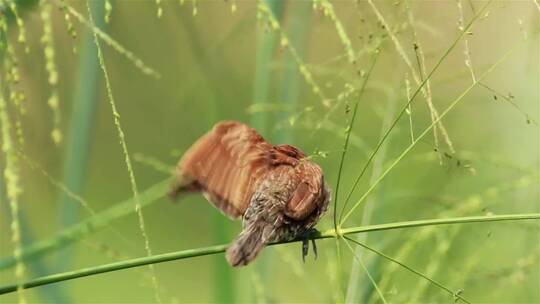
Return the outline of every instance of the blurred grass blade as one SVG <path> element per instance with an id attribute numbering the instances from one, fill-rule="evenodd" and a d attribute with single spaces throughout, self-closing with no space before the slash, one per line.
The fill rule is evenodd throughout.
<path id="1" fill-rule="evenodd" d="M 56 286 L 46 286 L 43 288 L 38 290 L 41 300 L 48 303 L 70 303 L 71 301 L 66 293 L 64 286 L 54 285 Z M 35 238 L 34 237 L 27 219 L 24 213 L 19 214 L 19 224 L 21 232 L 21 239 L 23 247 L 27 246 L 32 243 Z M 27 261 L 26 265 L 31 273 L 38 277 L 42 277 L 52 272 L 51 267 L 42 261 L 38 260 L 33 261 Z M 4 203 L 3 188 L 3 180 L 0 175 L 0 203 L 6 222 L 11 222 L 9 215 L 9 206 Z"/>
<path id="2" fill-rule="evenodd" d="M 83 191 L 88 169 L 89 153 L 92 141 L 95 124 L 95 114 L 97 109 L 100 86 L 98 82 L 99 65 L 92 33 L 87 31 L 84 36 L 78 63 L 77 82 L 73 99 L 73 105 L 68 132 L 64 157 L 65 159 L 63 178 L 63 183 L 74 193 L 80 195 Z M 64 192 L 61 191 L 58 204 L 60 213 L 60 228 L 67 227 L 79 221 L 80 204 Z M 59 253 L 56 267 L 61 270 L 70 265 L 72 250 L 67 249 Z M 105 25 L 104 18 L 105 10 L 103 5 L 98 1 L 91 2 L 96 15 L 97 28 Z"/>
<path id="3" fill-rule="evenodd" d="M 255 67 L 255 73 L 253 97 L 253 106 L 267 103 L 271 96 L 272 76 L 271 64 L 276 51 L 277 41 L 278 36 L 276 32 L 265 27 L 266 23 L 263 23 L 261 19 L 258 24 L 257 37 L 257 49 Z M 264 134 L 268 132 L 268 120 L 267 113 L 263 112 L 253 114 L 251 121 L 251 125 L 261 133 Z M 260 0 L 266 3 L 271 12 L 276 19 L 280 20 L 283 14 L 283 9 L 284 1 L 276 0 Z"/>
<path id="4" fill-rule="evenodd" d="M 311 27 L 312 4 L 308 1 L 289 1 L 288 5 L 290 8 L 289 18 L 290 22 L 289 29 L 289 41 L 296 50 L 299 56 L 304 57 L 308 46 L 309 31 Z M 284 65 L 282 85 L 280 90 L 279 99 L 282 104 L 283 108 L 290 109 L 296 109 L 301 90 L 299 84 L 301 76 L 295 58 L 289 51 L 284 54 Z M 281 143 L 293 143 L 293 131 L 289 128 L 287 129 L 280 129 L 276 137 L 276 142 Z M 290 114 L 284 111 L 279 113 L 278 120 L 283 121 L 287 119 Z"/>
<path id="5" fill-rule="evenodd" d="M 271 67 L 277 48 L 278 33 L 272 30 L 266 29 L 266 24 L 262 20 L 258 20 L 257 37 L 257 45 L 254 80 L 252 106 L 260 106 L 268 103 L 272 96 L 271 91 L 274 73 Z M 269 116 L 267 112 L 261 112 L 251 114 L 251 125 L 264 136 L 269 136 Z M 285 1 L 279 0 L 260 0 L 262 5 L 266 5 L 277 21 L 282 19 Z M 255 271 L 259 272 L 255 276 L 261 284 L 259 285 L 264 285 L 268 271 L 268 262 L 263 256 L 261 261 L 257 263 Z M 264 302 L 265 296 L 262 291 L 257 294 L 257 289 L 254 288 L 255 292 L 249 297 L 256 302 Z"/>
<path id="6" fill-rule="evenodd" d="M 209 88 L 208 92 L 209 98 L 205 108 L 206 113 L 205 118 L 205 122 L 211 127 L 215 122 L 219 120 L 219 108 L 221 94 L 219 84 L 221 80 L 218 67 L 220 63 L 219 61 L 214 61 L 215 56 L 209 56 L 209 52 L 205 47 L 201 39 L 204 35 L 199 33 L 193 17 L 185 13 L 187 11 L 177 11 L 178 18 L 182 25 L 182 29 L 188 37 L 190 49 L 199 72 Z M 228 264 L 222 259 L 216 259 L 214 262 L 214 269 L 215 273 L 214 280 L 214 300 L 229 303 L 234 303 L 236 299 L 235 290 L 236 281 Z M 226 242 L 230 239 L 232 230 L 230 221 L 220 213 L 215 213 L 212 220 L 214 238 L 217 243 L 222 243 Z"/>
<path id="7" fill-rule="evenodd" d="M 109 208 L 95 216 L 93 216 L 59 232 L 56 236 L 35 243 L 28 247 L 23 248 L 21 256 L 23 260 L 32 260 L 40 257 L 48 253 L 54 252 L 59 249 L 67 246 L 72 243 L 80 241 L 86 236 L 106 226 L 112 221 L 125 216 L 136 213 L 133 207 L 134 201 L 132 197 L 120 203 L 114 204 Z M 145 191 L 139 194 L 141 208 L 155 202 L 167 192 L 170 184 L 169 180 L 165 180 L 154 185 Z M 14 257 L 12 256 L 0 259 L 0 270 L 13 266 L 15 262 Z"/>

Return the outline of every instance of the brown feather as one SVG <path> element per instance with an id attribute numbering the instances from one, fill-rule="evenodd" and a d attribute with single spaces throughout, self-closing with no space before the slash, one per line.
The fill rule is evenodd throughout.
<path id="1" fill-rule="evenodd" d="M 227 259 L 232 266 L 246 265 L 256 258 L 264 246 L 272 242 L 291 239 L 300 236 L 315 225 L 326 211 L 331 196 L 324 182 L 322 169 L 316 164 L 308 159 L 302 151 L 295 147 L 288 145 L 273 146 L 253 129 L 242 123 L 233 121 L 225 121 L 219 123 L 209 132 L 196 141 L 183 156 L 177 167 L 176 179 L 170 194 L 172 198 L 184 192 L 202 191 L 205 197 L 225 214 L 232 218 L 243 217 L 243 231 L 227 251 Z"/>
<path id="2" fill-rule="evenodd" d="M 241 123 L 232 121 L 226 121 L 217 124 L 213 129 L 198 140 L 185 154 L 181 160 L 177 169 L 178 178 L 190 181 L 196 181 L 212 203 L 230 217 L 236 218 L 242 215 L 248 206 L 258 180 L 272 167 L 280 163 L 292 163 L 291 157 L 282 153 L 267 142 L 253 129 Z"/>

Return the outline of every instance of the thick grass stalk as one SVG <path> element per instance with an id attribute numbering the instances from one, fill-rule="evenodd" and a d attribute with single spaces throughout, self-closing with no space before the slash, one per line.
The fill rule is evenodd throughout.
<path id="1" fill-rule="evenodd" d="M 220 92 L 221 88 L 215 84 L 222 82 L 219 76 L 219 70 L 216 62 L 212 61 L 213 56 L 208 56 L 209 52 L 201 39 L 202 35 L 198 32 L 198 28 L 194 23 L 194 18 L 178 11 L 177 17 L 182 23 L 182 28 L 186 35 L 193 55 L 194 61 L 202 77 L 209 87 L 208 93 L 209 97 L 206 104 L 206 117 L 205 121 L 212 126 L 218 118 L 219 108 L 221 99 Z M 236 280 L 226 262 L 221 259 L 216 259 L 213 264 L 214 270 L 213 282 L 214 301 L 221 301 L 231 303 L 236 301 L 235 289 Z M 211 225 L 213 226 L 213 232 L 214 242 L 221 243 L 228 241 L 231 237 L 231 222 L 220 213 L 216 213 L 212 215 Z M 167 169 L 162 165 L 158 165 L 152 159 L 153 167 L 157 170 L 160 166 L 164 173 Z M 172 171 L 168 170 L 171 176 L 174 171 L 174 167 Z M 193 85 L 185 85 L 188 87 L 196 87 Z M 192 79 L 200 79 L 196 77 Z M 136 159 L 134 154 L 134 161 Z"/>
<path id="2" fill-rule="evenodd" d="M 258 106 L 261 104 L 266 104 L 271 97 L 272 75 L 271 64 L 276 52 L 278 39 L 278 34 L 274 31 L 266 29 L 266 25 L 261 21 L 259 24 L 257 42 L 257 49 L 255 67 L 255 72 L 253 98 L 253 105 Z M 268 115 L 264 111 L 253 115 L 251 119 L 251 123 L 253 127 L 264 134 L 268 131 Z M 283 13 L 283 2 L 276 0 L 261 0 L 270 12 L 269 12 L 276 20 L 280 20 Z"/>
<path id="3" fill-rule="evenodd" d="M 456 46 L 463 36 L 465 32 L 469 29 L 480 16 L 493 0 L 490 0 L 485 4 L 479 12 L 475 15 L 464 29 L 446 50 L 436 63 L 432 70 L 427 74 L 425 78 L 414 92 L 403 108 L 401 110 L 396 118 L 393 122 L 391 126 L 377 145 L 371 154 L 354 183 L 349 193 L 349 198 L 354 190 L 365 173 L 370 164 L 375 156 L 390 133 L 394 128 L 397 124 L 400 119 L 407 110 L 414 99 L 418 94 L 427 82 L 432 76 L 446 58 L 450 53 Z M 347 205 L 348 201 L 347 199 L 344 204 L 344 208 Z M 442 118 L 439 115 L 437 122 Z"/>
<path id="4" fill-rule="evenodd" d="M 260 18 L 260 12 L 257 33 L 257 48 L 255 66 L 255 74 L 252 106 L 262 106 L 269 103 L 269 101 L 272 97 L 271 93 L 274 76 L 271 66 L 276 53 L 278 43 L 279 33 L 273 30 L 268 30 L 267 25 Z M 267 9 L 267 14 L 276 20 L 276 24 L 281 21 L 284 11 L 284 1 L 276 0 L 259 0 L 259 12 L 263 6 Z M 269 116 L 267 112 L 262 112 L 251 115 L 251 123 L 253 127 L 263 134 L 269 134 Z M 260 281 L 262 287 L 268 276 L 268 261 L 263 257 L 263 261 L 257 265 L 252 275 Z M 257 284 L 255 284 L 252 299 L 257 302 L 264 302 L 265 297 L 261 288 L 257 288 Z"/>
<path id="5" fill-rule="evenodd" d="M 73 97 L 73 106 L 68 129 L 64 154 L 63 183 L 70 192 L 78 195 L 83 192 L 85 183 L 90 151 L 95 127 L 95 118 L 98 105 L 98 96 L 100 85 L 98 84 L 99 64 L 96 54 L 97 50 L 91 33 L 86 33 L 83 37 L 80 56 L 78 62 L 77 80 Z M 69 192 L 61 191 L 58 198 L 59 214 L 59 225 L 61 229 L 71 226 L 79 221 L 81 205 Z M 73 250 L 65 250 L 59 252 L 56 265 L 59 270 L 65 270 L 72 260 Z M 103 6 L 96 0 L 93 4 L 93 8 L 97 16 L 98 26 L 103 26 L 103 17 L 104 11 Z"/>
<path id="6" fill-rule="evenodd" d="M 477 78 L 476 82 L 472 83 L 464 92 L 447 107 L 436 120 L 431 123 L 397 158 L 379 177 L 375 183 L 368 188 L 368 189 L 343 218 L 342 223 L 346 221 L 347 219 L 354 211 L 365 199 L 382 180 L 403 158 L 429 131 L 453 109 L 474 87 L 501 63 L 522 43 L 526 41 L 524 38 L 520 43 L 513 47 L 496 62 L 492 65 L 481 75 Z M 386 138 L 389 133 L 388 131 L 384 138 Z M 403 110 L 407 108 L 408 104 L 403 108 Z M 397 121 L 395 119 L 393 126 Z"/>
<path id="7" fill-rule="evenodd" d="M 222 253 L 228 248 L 228 244 L 224 244 L 162 254 L 102 265 L 79 270 L 56 274 L 31 280 L 22 284 L 22 287 L 26 289 L 73 279 L 136 267 L 152 264 Z M 507 221 L 540 220 L 540 213 L 526 213 L 524 214 L 512 214 L 485 216 L 479 216 L 463 217 L 440 219 L 432 219 L 411 221 L 391 223 L 348 228 L 336 231 L 332 229 L 310 236 L 312 239 L 321 239 L 334 238 L 351 234 L 375 231 L 380 231 L 429 226 L 474 223 L 481 223 Z M 17 284 L 13 284 L 0 287 L 0 294 L 4 294 L 13 292 L 17 290 Z M 295 239 L 295 240 L 270 244 L 273 245 L 303 241 L 303 239 Z M 370 247 L 365 249 L 372 250 Z"/>
<path id="8" fill-rule="evenodd" d="M 309 1 L 288 1 L 290 11 L 289 33 L 290 42 L 294 47 L 302 58 L 305 57 L 308 44 L 309 30 L 310 30 L 312 9 Z M 284 56 L 284 66 L 282 83 L 279 98 L 285 109 L 296 109 L 298 104 L 301 88 L 299 83 L 300 75 L 295 58 L 289 51 Z M 291 129 L 287 128 L 279 131 L 276 138 L 278 143 L 294 143 L 293 133 Z M 287 119 L 288 113 L 282 112 L 278 118 L 281 122 Z"/>

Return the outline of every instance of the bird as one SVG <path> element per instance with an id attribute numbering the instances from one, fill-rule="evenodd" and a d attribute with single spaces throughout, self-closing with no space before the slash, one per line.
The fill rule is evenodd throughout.
<path id="1" fill-rule="evenodd" d="M 196 141 L 184 154 L 177 165 L 169 195 L 175 201 L 181 194 L 200 193 L 224 214 L 232 219 L 242 219 L 242 230 L 226 251 L 226 259 L 232 267 L 246 266 L 255 259 L 266 245 L 276 242 L 289 241 L 302 238 L 302 257 L 304 261 L 309 249 L 308 238 L 314 235 L 314 227 L 326 212 L 331 196 L 329 188 L 325 182 L 322 169 L 298 148 L 287 144 L 273 145 L 268 142 L 254 129 L 243 123 L 236 121 L 220 121 L 211 130 Z M 311 237 L 316 258 L 317 253 L 314 239 Z"/>

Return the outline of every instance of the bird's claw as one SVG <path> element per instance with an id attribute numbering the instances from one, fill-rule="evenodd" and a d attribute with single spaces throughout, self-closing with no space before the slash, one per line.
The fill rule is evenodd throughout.
<path id="1" fill-rule="evenodd" d="M 319 231 L 314 228 L 310 228 L 310 229 L 305 231 L 303 235 L 302 242 L 302 257 L 304 264 L 305 262 L 305 257 L 308 255 L 309 251 L 309 240 L 313 241 L 312 242 L 313 249 L 315 260 L 317 259 L 318 255 L 316 243 L 314 238 L 318 233 L 319 235 Z"/>

